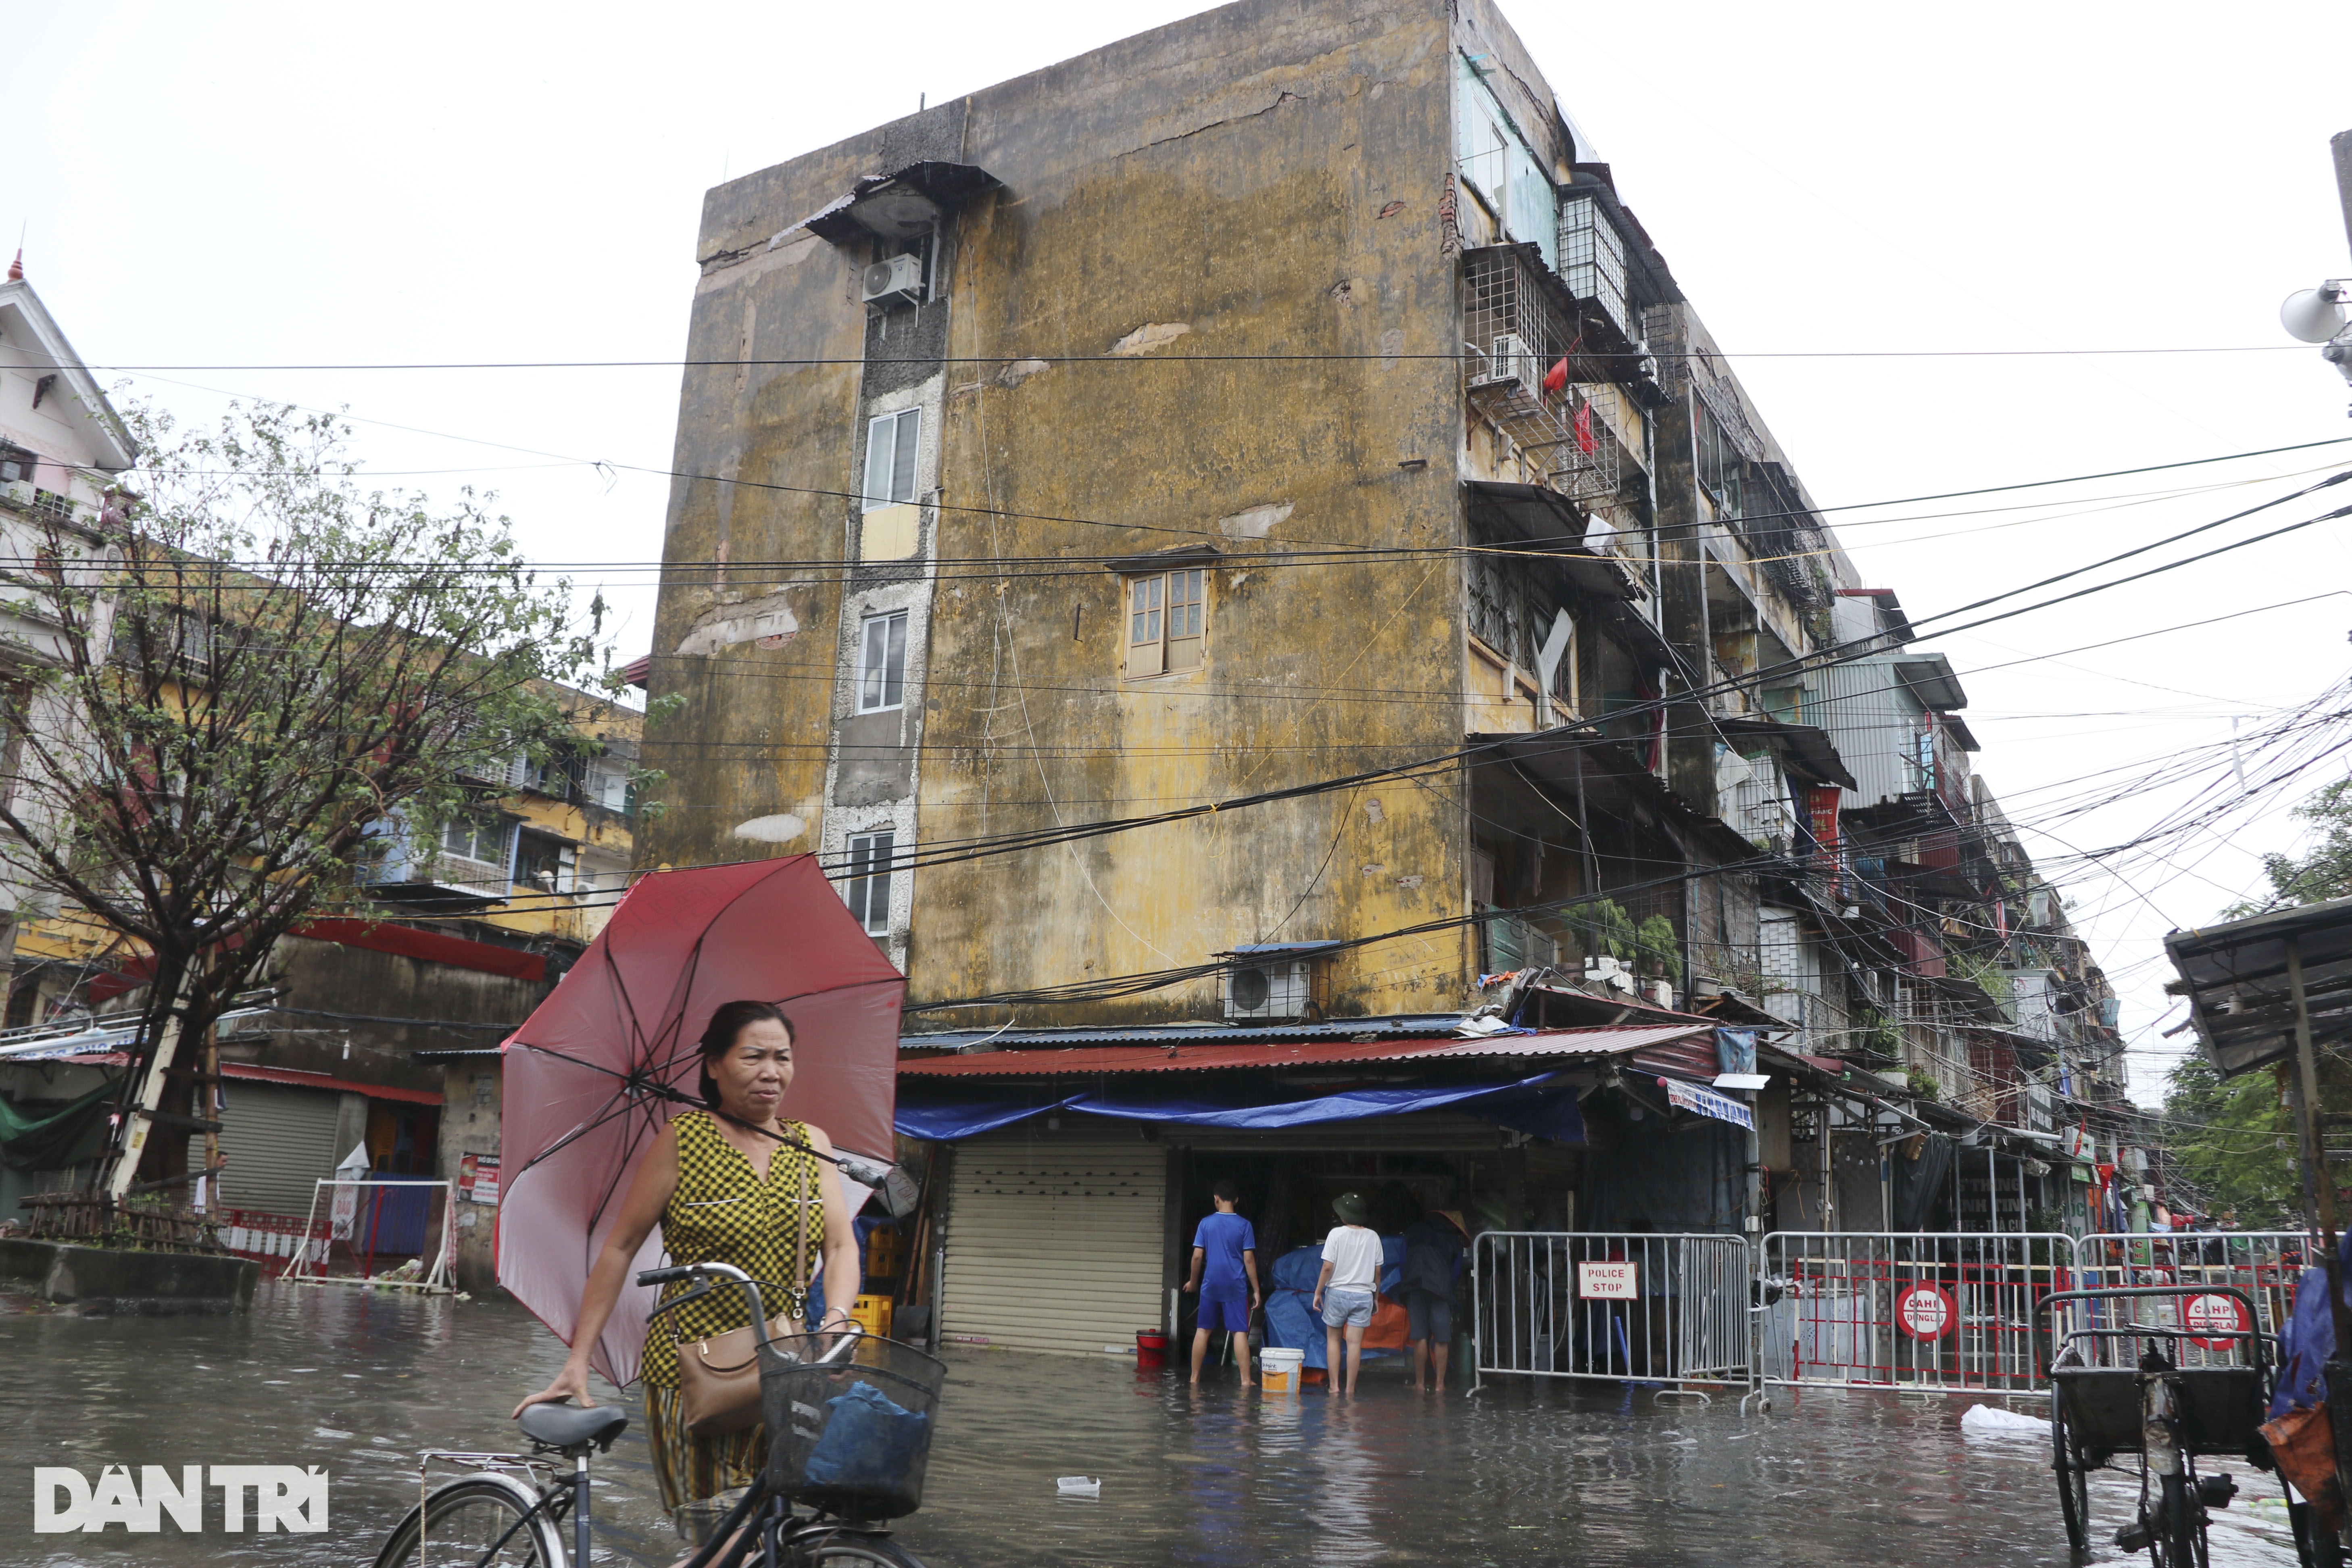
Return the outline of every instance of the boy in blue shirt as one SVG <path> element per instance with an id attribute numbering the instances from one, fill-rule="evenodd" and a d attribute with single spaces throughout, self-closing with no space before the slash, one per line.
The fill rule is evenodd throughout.
<path id="1" fill-rule="evenodd" d="M 1191 1383 L 1197 1386 L 1213 1334 L 1222 1331 L 1233 1334 L 1233 1349 L 1244 1387 L 1255 1386 L 1247 1340 L 1248 1323 L 1260 1300 L 1254 1226 L 1236 1213 L 1238 1184 L 1230 1177 L 1219 1179 L 1212 1188 L 1216 1212 L 1203 1219 L 1196 1228 L 1190 1277 L 1182 1290 L 1199 1295 L 1197 1326 L 1191 1355 Z"/>

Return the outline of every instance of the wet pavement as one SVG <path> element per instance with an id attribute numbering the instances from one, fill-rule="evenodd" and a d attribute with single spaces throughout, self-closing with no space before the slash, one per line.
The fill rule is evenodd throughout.
<path id="1" fill-rule="evenodd" d="M 1129 1363 L 955 1352 L 923 1511 L 900 1524 L 899 1541 L 936 1568 L 1040 1564 L 1281 1563 L 1616 1564 L 2065 1563 L 2068 1560 L 2042 1443 L 1963 1436 L 1958 1421 L 1969 1401 L 1777 1390 L 1771 1414 L 1740 1415 L 1733 1400 L 1674 1404 L 1622 1385 L 1490 1387 L 1477 1397 L 1413 1395 L 1394 1363 L 1368 1370 L 1361 1397 L 1344 1404 L 1315 1389 L 1288 1401 L 1246 1394 L 1226 1381 L 1190 1394 L 1179 1376 L 1139 1375 Z M 562 1348 L 517 1307 L 266 1286 L 252 1314 L 239 1319 L 106 1320 L 0 1311 L 0 1563 L 363 1563 L 416 1492 L 416 1449 L 510 1447 L 512 1403 L 552 1376 Z M 333 1476 L 329 1532 L 314 1535 L 226 1534 L 213 1492 L 203 1534 L 32 1534 L 32 1468 L 201 1464 L 324 1465 Z M 658 1565 L 676 1556 L 635 1427 L 596 1468 L 600 1563 Z M 2244 1490 L 2212 1530 L 2213 1568 L 2294 1563 L 2275 1481 L 2234 1466 Z M 2131 1512 L 2133 1483 L 2105 1474 L 2094 1484 L 2094 1521 L 2103 1539 Z M 1057 1498 L 1055 1479 L 1066 1474 L 1100 1478 L 1099 1500 Z M 2106 1547 L 2093 1561 L 2139 1563 Z"/>

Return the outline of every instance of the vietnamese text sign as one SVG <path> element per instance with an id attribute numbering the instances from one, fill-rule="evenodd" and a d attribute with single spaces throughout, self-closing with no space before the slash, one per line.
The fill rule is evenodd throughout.
<path id="1" fill-rule="evenodd" d="M 1633 1300 L 1638 1299 L 1638 1264 L 1632 1260 L 1581 1261 L 1577 1264 L 1578 1293 L 1582 1300 Z"/>
<path id="2" fill-rule="evenodd" d="M 499 1200 L 500 1160 L 498 1154 L 475 1153 L 467 1156 L 473 1167 L 470 1197 L 475 1204 L 496 1206 Z"/>
<path id="3" fill-rule="evenodd" d="M 1914 1340 L 1933 1341 L 1944 1337 L 1957 1323 L 1957 1308 L 1951 1294 L 1938 1284 L 1919 1283 L 1903 1291 L 1895 1300 L 1895 1314 L 1898 1327 Z"/>
<path id="4" fill-rule="evenodd" d="M 1666 1089 L 1671 1105 L 1751 1130 L 1754 1125 L 1752 1113 L 1748 1107 L 1723 1096 L 1677 1079 L 1660 1079 Z"/>

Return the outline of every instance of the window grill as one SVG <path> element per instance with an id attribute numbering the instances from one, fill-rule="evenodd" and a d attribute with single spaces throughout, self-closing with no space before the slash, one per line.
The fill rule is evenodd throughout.
<path id="1" fill-rule="evenodd" d="M 1527 457 L 1547 486 L 1573 500 L 1602 503 L 1615 499 L 1627 468 L 1623 446 L 1589 389 L 1572 383 L 1547 391 L 1545 376 L 1582 344 L 1576 319 L 1550 296 L 1526 246 L 1497 246 L 1465 252 L 1465 392 L 1472 404 Z"/>
<path id="2" fill-rule="evenodd" d="M 1561 203 L 1558 236 L 1561 276 L 1571 295 L 1595 303 L 1629 339 L 1639 339 L 1628 297 L 1626 252 L 1623 237 L 1603 211 L 1599 201 L 1588 195 Z"/>

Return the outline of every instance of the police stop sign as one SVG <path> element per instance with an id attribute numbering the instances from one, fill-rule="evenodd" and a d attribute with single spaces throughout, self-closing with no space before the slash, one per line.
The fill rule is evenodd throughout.
<path id="1" fill-rule="evenodd" d="M 2233 1297 L 2210 1293 L 2190 1297 L 2182 1310 L 2183 1327 L 2190 1331 L 2190 1342 L 2206 1350 L 2221 1351 L 2242 1342 L 2231 1336 L 2249 1328 L 2244 1304 Z M 2212 1337 L 2200 1336 L 2197 1331 L 2220 1331 Z"/>
<path id="2" fill-rule="evenodd" d="M 1906 1335 L 1920 1341 L 1937 1341 L 1951 1331 L 1957 1321 L 1957 1306 L 1951 1294 L 1940 1285 L 1921 1282 L 1906 1289 L 1895 1299 L 1895 1323 Z"/>

